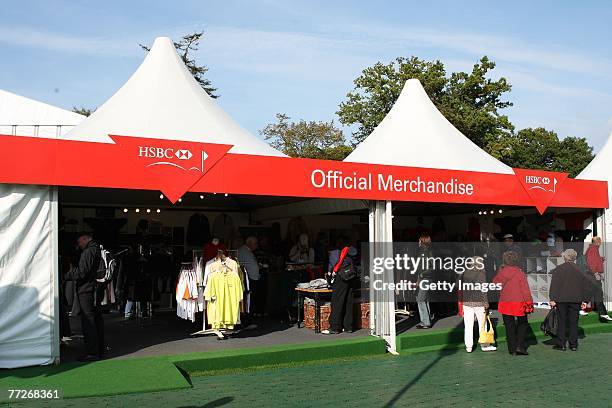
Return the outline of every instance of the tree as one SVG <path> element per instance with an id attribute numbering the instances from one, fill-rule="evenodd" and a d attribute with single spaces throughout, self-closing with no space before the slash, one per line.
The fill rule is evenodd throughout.
<path id="1" fill-rule="evenodd" d="M 87 117 L 91 115 L 96 109 L 94 107 L 93 109 L 82 107 L 83 106 L 79 107 L 74 106 L 72 109 L 72 111 L 76 113 Z"/>
<path id="2" fill-rule="evenodd" d="M 180 57 L 195 79 L 206 92 L 213 98 L 217 98 L 220 96 L 216 94 L 217 88 L 213 87 L 211 81 L 206 78 L 205 75 L 209 69 L 206 65 L 198 65 L 193 56 L 192 58 L 192 53 L 198 50 L 199 43 L 204 34 L 203 30 L 183 36 L 178 42 L 174 42 L 174 45 Z M 147 52 L 150 51 L 150 47 L 140 44 L 138 45 Z"/>
<path id="3" fill-rule="evenodd" d="M 311 158 L 333 160 L 342 160 L 352 151 L 351 147 L 346 145 L 346 141 L 342 131 L 335 127 L 333 121 L 328 122 L 318 121 L 309 121 L 301 120 L 298 122 L 290 122 L 290 117 L 284 114 L 276 114 L 277 122 L 266 125 L 260 132 L 270 144 L 273 147 L 292 157 Z"/>
<path id="4" fill-rule="evenodd" d="M 414 57 L 408 58 L 398 58 L 388 64 L 379 63 L 363 70 L 361 75 L 354 81 L 355 89 L 347 94 L 347 100 L 341 103 L 337 113 L 342 124 L 349 125 L 357 125 L 357 130 L 353 134 L 353 143 L 357 144 L 370 134 L 390 110 L 397 99 L 406 81 L 412 78 L 418 78 L 431 100 L 449 121 L 476 144 L 486 149 L 488 145 L 494 145 L 499 138 L 511 134 L 513 128 L 507 117 L 498 111 L 511 106 L 510 102 L 503 100 L 504 94 L 510 91 L 511 86 L 504 78 L 493 80 L 486 77 L 496 65 L 485 56 L 473 67 L 471 73 L 461 72 L 452 73 L 449 78 L 441 61 L 427 61 Z"/>
<path id="5" fill-rule="evenodd" d="M 504 162 L 513 167 L 519 167 L 563 172 L 567 172 L 574 178 L 593 158 L 593 149 L 584 138 L 570 137 L 560 140 L 556 132 L 540 128 L 527 128 L 519 131 L 512 137 L 508 139 L 502 158 Z"/>

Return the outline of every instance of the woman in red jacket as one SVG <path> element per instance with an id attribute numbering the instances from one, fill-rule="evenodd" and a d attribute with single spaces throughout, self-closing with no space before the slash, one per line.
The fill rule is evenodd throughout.
<path id="1" fill-rule="evenodd" d="M 595 310 L 599 315 L 600 321 L 605 322 L 612 321 L 612 318 L 610 317 L 603 301 L 604 297 L 602 284 L 604 269 L 604 264 L 605 258 L 600 255 L 600 247 L 602 243 L 602 239 L 599 237 L 593 237 L 592 242 L 585 254 L 588 271 L 590 272 L 589 279 L 593 288 L 594 300 L 593 306 Z"/>
<path id="2" fill-rule="evenodd" d="M 519 255 L 513 251 L 508 251 L 503 254 L 503 265 L 494 278 L 492 282 L 501 284 L 502 288 L 498 306 L 498 311 L 503 317 L 504 324 L 506 331 L 508 350 L 511 355 L 528 355 L 525 346 L 525 338 L 528 326 L 527 318 L 527 314 L 533 312 L 533 303 L 526 277 L 523 271 L 518 265 Z"/>

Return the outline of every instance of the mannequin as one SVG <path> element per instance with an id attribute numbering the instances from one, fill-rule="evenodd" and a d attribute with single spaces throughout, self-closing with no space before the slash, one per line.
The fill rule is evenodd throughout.
<path id="1" fill-rule="evenodd" d="M 299 235 L 298 242 L 290 249 L 289 257 L 292 262 L 305 264 L 304 263 L 310 264 L 314 263 L 315 257 L 315 253 L 314 249 L 309 246 L 309 238 L 306 233 L 302 233 Z"/>

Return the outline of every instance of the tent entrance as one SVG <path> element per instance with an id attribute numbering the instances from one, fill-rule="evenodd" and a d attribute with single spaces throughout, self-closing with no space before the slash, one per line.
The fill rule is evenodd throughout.
<path id="1" fill-rule="evenodd" d="M 146 257 L 152 256 L 157 267 L 147 279 L 145 293 L 133 294 L 134 279 L 142 285 L 141 277 L 125 277 L 126 281 L 117 283 L 115 303 L 105 306 L 106 341 L 110 347 L 109 356 L 114 357 L 180 353 L 231 348 L 308 342 L 329 339 L 308 328 L 297 328 L 293 320 L 297 317 L 297 305 L 293 281 L 287 278 L 288 255 L 302 233 L 307 233 L 315 255 L 313 265 L 299 275 L 300 282 L 322 277 L 327 269 L 328 251 L 340 240 L 359 246 L 369 240 L 368 203 L 360 200 L 336 200 L 262 196 L 188 193 L 174 206 L 162 194 L 153 191 L 64 187 L 59 189 L 60 249 L 61 270 L 66 270 L 75 256 L 74 243 L 80 231 L 93 232 L 94 237 L 114 253 L 131 254 L 143 249 Z M 234 338 L 220 342 L 213 336 L 199 337 L 189 335 L 202 328 L 202 313 L 197 313 L 195 322 L 179 318 L 176 313 L 175 288 L 181 262 L 190 262 L 194 250 L 199 251 L 213 238 L 219 238 L 230 250 L 241 246 L 246 238 L 253 236 L 259 239 L 258 258 L 265 259 L 266 268 L 262 272 L 263 293 L 257 313 L 252 320 L 258 327 L 252 331 L 243 330 Z M 72 336 L 63 350 L 62 362 L 75 359 L 82 350 L 78 317 L 70 317 L 67 322 L 72 328 Z M 347 337 L 370 335 L 369 324 L 359 320 L 354 333 L 342 334 Z M 70 301 L 71 289 L 62 283 L 62 297 Z M 135 302 L 129 319 L 125 319 L 127 300 Z M 356 302 L 368 303 L 368 292 L 356 297 Z M 71 311 L 69 304 L 64 304 L 66 314 Z M 330 298 L 324 297 L 321 304 L 326 304 Z M 327 315 L 322 310 L 322 324 Z M 148 312 L 149 303 L 152 308 L 152 317 Z M 362 317 L 355 315 L 354 322 Z"/>

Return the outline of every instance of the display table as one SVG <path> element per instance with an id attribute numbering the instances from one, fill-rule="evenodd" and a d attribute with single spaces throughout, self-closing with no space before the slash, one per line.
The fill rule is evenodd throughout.
<path id="1" fill-rule="evenodd" d="M 321 329 L 321 318 L 320 309 L 321 295 L 330 295 L 334 291 L 331 289 L 317 289 L 295 288 L 297 295 L 297 327 L 300 328 L 301 322 L 302 313 L 304 306 L 304 298 L 307 294 L 312 296 L 308 296 L 314 298 L 315 304 L 315 333 L 320 333 Z"/>

